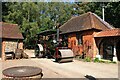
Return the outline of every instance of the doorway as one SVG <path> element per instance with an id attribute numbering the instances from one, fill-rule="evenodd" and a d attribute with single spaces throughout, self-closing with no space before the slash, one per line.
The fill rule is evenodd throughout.
<path id="1" fill-rule="evenodd" d="M 111 60 L 112 62 L 113 59 L 113 55 L 114 57 L 113 52 L 113 48 L 114 46 L 108 42 L 105 42 L 103 45 L 103 59 Z"/>
<path id="2" fill-rule="evenodd" d="M 100 55 L 102 55 L 102 58 L 107 60 L 111 60 L 112 62 L 113 58 L 114 54 L 113 56 L 114 46 L 112 40 L 108 38 L 106 38 L 101 41 L 99 46 L 101 47 L 99 47 Z"/>
<path id="3" fill-rule="evenodd" d="M 118 61 L 120 61 L 120 39 L 117 43 L 116 49 Z"/>

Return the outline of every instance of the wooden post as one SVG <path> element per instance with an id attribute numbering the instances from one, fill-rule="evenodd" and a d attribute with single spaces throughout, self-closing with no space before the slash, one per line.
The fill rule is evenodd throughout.
<path id="1" fill-rule="evenodd" d="M 23 49 L 23 42 L 22 41 L 18 43 L 19 47 L 18 46 L 19 49 Z"/>
<path id="2" fill-rule="evenodd" d="M 116 51 L 116 42 L 114 37 L 114 46 L 113 53 L 114 57 L 113 55 L 113 61 L 117 62 Z"/>
<path id="3" fill-rule="evenodd" d="M 114 41 L 114 57 L 116 57 L 116 43 Z"/>
<path id="4" fill-rule="evenodd" d="M 3 41 L 2 44 L 2 59 L 4 62 L 5 58 L 5 41 Z"/>

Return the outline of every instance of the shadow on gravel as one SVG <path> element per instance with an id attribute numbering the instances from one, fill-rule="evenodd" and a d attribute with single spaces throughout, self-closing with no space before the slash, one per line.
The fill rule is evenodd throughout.
<path id="1" fill-rule="evenodd" d="M 83 80 L 120 80 L 117 78 L 96 78 L 90 75 L 86 75 L 83 77 L 87 78 Z"/>
<path id="2" fill-rule="evenodd" d="M 54 61 L 53 62 L 61 64 L 64 63 L 70 63 L 75 61 L 66 61 L 62 62 Z"/>
<path id="3" fill-rule="evenodd" d="M 90 75 L 86 75 L 84 76 L 88 79 L 85 80 L 98 80 L 96 78 Z"/>

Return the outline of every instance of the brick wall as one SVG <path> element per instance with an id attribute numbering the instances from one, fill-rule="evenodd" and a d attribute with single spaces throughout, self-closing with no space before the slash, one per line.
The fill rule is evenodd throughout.
<path id="1" fill-rule="evenodd" d="M 78 45 L 78 41 L 76 37 L 76 33 L 72 33 L 68 35 L 68 47 L 72 48 L 72 49 L 74 53 L 74 55 L 80 55 L 84 53 L 82 52 L 86 53 L 86 57 L 87 56 L 94 58 L 96 55 L 98 51 L 97 52 L 97 48 L 95 40 L 93 34 L 95 31 L 93 30 L 90 30 L 82 32 L 79 34 L 82 35 L 83 39 L 82 37 L 83 43 L 82 45 Z"/>

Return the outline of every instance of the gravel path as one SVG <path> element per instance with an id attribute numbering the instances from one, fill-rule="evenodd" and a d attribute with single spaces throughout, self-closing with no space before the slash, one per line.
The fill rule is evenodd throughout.
<path id="1" fill-rule="evenodd" d="M 83 76 L 88 75 L 90 75 L 96 78 L 118 78 L 118 64 L 114 64 L 110 63 L 110 64 L 101 63 L 85 62 L 80 61 L 76 60 L 73 60 L 73 62 L 63 63 L 57 63 L 53 61 L 55 60 L 51 59 L 42 58 L 40 59 L 34 58 L 30 58 L 28 59 L 13 60 L 1 61 L 0 59 L 0 65 L 2 65 L 1 69 L 0 70 L 2 73 L 2 69 L 3 70 L 7 68 L 15 66 L 34 66 L 42 68 L 43 76 L 43 78 L 86 78 Z M 34 57 L 34 50 L 25 50 L 25 54 L 26 52 L 29 56 L 30 57 Z M 1 72 L 0 77 L 1 79 L 1 76 L 4 77 Z"/>
<path id="2" fill-rule="evenodd" d="M 73 62 L 63 63 L 57 63 L 52 60 L 54 59 L 49 59 L 43 58 L 39 59 L 35 58 L 31 58 L 29 59 L 13 60 L 8 60 L 4 62 L 2 62 L 2 70 L 3 70 L 10 67 L 17 66 L 36 66 L 42 68 L 43 72 L 43 78 L 84 78 L 85 75 L 90 75 L 96 78 L 117 78 L 118 76 L 118 66 L 117 64 L 113 64 L 97 63 L 89 62 L 85 62 L 74 60 Z"/>

